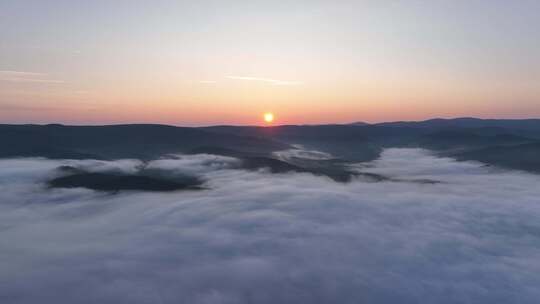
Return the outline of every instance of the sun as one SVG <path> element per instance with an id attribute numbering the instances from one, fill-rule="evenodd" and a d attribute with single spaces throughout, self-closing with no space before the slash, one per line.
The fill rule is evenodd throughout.
<path id="1" fill-rule="evenodd" d="M 263 118 L 264 116 L 264 121 L 267 123 L 272 123 L 274 120 L 274 114 L 270 112 L 266 112 L 265 114 L 264 112 Z"/>

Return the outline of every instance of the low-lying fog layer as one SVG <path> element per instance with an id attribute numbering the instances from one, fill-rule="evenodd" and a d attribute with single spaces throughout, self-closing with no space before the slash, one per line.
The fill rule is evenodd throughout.
<path id="1" fill-rule="evenodd" d="M 56 174 L 55 168 L 61 165 L 82 165 L 91 170 L 134 170 L 140 163 L 129 160 L 112 162 L 23 159 L 0 161 L 0 303 L 365 303 L 538 303 L 540 296 L 540 176 L 488 168 L 476 163 L 459 162 L 431 156 L 425 151 L 413 149 L 390 149 L 363 170 L 389 176 L 401 181 L 368 182 L 359 180 L 344 184 L 309 174 L 272 174 L 262 171 L 243 171 L 227 165 L 235 159 L 201 155 L 152 162 L 147 166 L 202 175 L 209 190 L 165 193 L 126 192 L 113 194 L 81 189 L 47 189 L 43 183 Z M 435 185 L 403 181 L 423 179 L 441 181 Z"/>

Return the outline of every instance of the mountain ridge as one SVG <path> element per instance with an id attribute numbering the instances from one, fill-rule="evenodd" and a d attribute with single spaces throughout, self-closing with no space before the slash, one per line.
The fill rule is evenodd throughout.
<path id="1" fill-rule="evenodd" d="M 306 149 L 324 152 L 349 162 L 367 162 L 378 158 L 383 149 L 394 147 L 418 147 L 432 150 L 442 155 L 452 155 L 461 160 L 479 160 L 489 164 L 529 171 L 540 172 L 540 163 L 534 155 L 540 155 L 540 128 L 540 119 L 484 119 L 468 117 L 450 119 L 437 118 L 421 121 L 368 124 L 283 125 L 275 126 L 232 126 L 184 127 L 155 124 L 126 124 L 91 126 L 71 126 L 59 124 L 26 124 L 18 125 L 0 124 L 0 158 L 15 157 L 35 157 L 83 159 L 87 158 L 102 159 L 135 158 L 145 160 L 158 158 L 167 154 L 189 154 L 213 151 L 217 154 L 260 160 L 255 163 L 271 163 L 273 160 L 263 161 L 257 157 L 272 159 L 275 151 L 291 149 L 299 145 Z M 499 155 L 514 159 L 504 161 Z M 526 149 L 514 148 L 525 144 Z M 489 155 L 484 157 L 481 153 Z"/>

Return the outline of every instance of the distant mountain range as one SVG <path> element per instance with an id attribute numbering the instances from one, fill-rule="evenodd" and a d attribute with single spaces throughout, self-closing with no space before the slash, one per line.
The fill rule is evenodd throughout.
<path id="1" fill-rule="evenodd" d="M 493 128 L 524 129 L 540 131 L 540 119 L 484 119 L 465 117 L 464 118 L 444 119 L 439 118 L 421 121 L 407 121 L 391 122 L 379 123 L 375 125 L 382 126 L 407 127 L 428 128 Z"/>
<path id="2" fill-rule="evenodd" d="M 90 126 L 35 125 L 0 125 L 0 141 L 3 145 L 0 149 L 0 157 L 33 156 L 41 156 L 51 158 L 67 158 L 82 159 L 86 158 L 105 159 L 131 158 L 150 159 L 169 153 L 187 153 L 194 149 L 204 146 L 213 146 L 225 148 L 233 148 L 242 147 L 241 151 L 258 153 L 286 149 L 290 145 L 268 139 L 230 134 L 220 134 L 197 128 L 178 127 L 162 125 L 126 125 Z"/>
<path id="3" fill-rule="evenodd" d="M 390 122 L 373 124 L 359 123 L 340 125 L 290 125 L 266 127 L 247 126 L 178 127 L 146 124 L 98 126 L 27 125 L 0 125 L 0 157 L 38 157 L 83 159 L 87 158 L 102 159 L 135 158 L 147 160 L 174 153 L 209 153 L 243 158 L 247 167 L 275 167 L 275 171 L 292 170 L 313 172 L 314 163 L 300 165 L 275 158 L 272 152 L 289 149 L 301 144 L 305 148 L 330 153 L 342 162 L 360 162 L 373 160 L 378 157 L 382 149 L 392 147 L 419 147 L 429 149 L 441 155 L 453 157 L 462 160 L 476 160 L 488 164 L 540 173 L 540 119 L 509 120 L 501 119 L 458 118 L 454 119 L 436 119 L 414 122 Z M 337 162 L 318 170 L 332 173 L 336 179 L 344 179 L 334 169 Z"/>

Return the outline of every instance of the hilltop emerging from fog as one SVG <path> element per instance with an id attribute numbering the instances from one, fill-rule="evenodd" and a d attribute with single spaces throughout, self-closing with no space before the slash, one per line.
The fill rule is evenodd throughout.
<path id="1" fill-rule="evenodd" d="M 376 159 L 384 148 L 401 147 L 416 147 L 428 149 L 439 155 L 452 157 L 461 160 L 476 160 L 491 165 L 540 173 L 540 119 L 517 120 L 458 118 L 454 119 L 437 119 L 415 122 L 393 122 L 373 124 L 357 123 L 342 125 L 292 125 L 265 127 L 247 126 L 218 126 L 193 128 L 156 125 L 67 126 L 61 125 L 0 125 L 0 141 L 3 147 L 0 151 L 0 157 L 42 157 L 54 159 L 96 159 L 107 160 L 127 158 L 146 160 L 157 159 L 168 154 L 198 154 L 202 153 L 236 157 L 244 160 L 243 165 L 248 168 L 268 167 L 277 172 L 290 171 L 305 171 L 327 175 L 337 180 L 347 180 L 348 173 L 342 169 L 343 163 L 370 161 Z M 331 161 L 311 162 L 297 158 L 285 160 L 275 156 L 275 152 L 294 148 L 299 145 L 308 150 L 317 150 L 333 156 Z"/>

